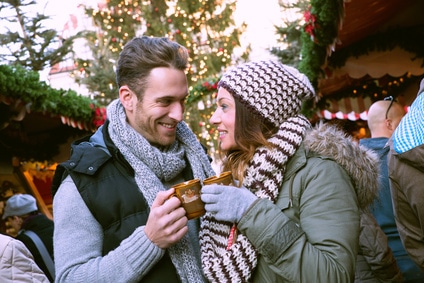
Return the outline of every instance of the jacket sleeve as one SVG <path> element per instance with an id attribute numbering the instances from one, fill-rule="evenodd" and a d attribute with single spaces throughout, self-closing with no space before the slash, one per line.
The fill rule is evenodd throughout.
<path id="1" fill-rule="evenodd" d="M 424 145 L 419 146 L 404 153 L 400 154 L 395 153 L 393 149 L 389 151 L 388 162 L 390 182 L 390 186 L 396 223 L 403 245 L 411 258 L 420 268 L 424 270 L 424 194 L 423 186 L 424 182 Z"/>
<path id="2" fill-rule="evenodd" d="M 262 199 L 255 204 L 242 218 L 238 225 L 239 230 L 247 236 L 267 263 L 272 271 L 289 282 L 351 282 L 353 278 L 358 247 L 359 225 L 359 216 L 357 198 L 349 178 L 345 171 L 333 161 L 314 158 L 309 160 L 308 165 L 293 176 L 293 189 L 296 207 L 298 222 L 291 219 L 281 210 L 285 208 L 275 204 L 268 200 Z M 283 184 L 283 192 L 278 195 L 287 194 L 289 180 Z"/>
<path id="3" fill-rule="evenodd" d="M 67 177 L 59 188 L 53 200 L 54 219 L 55 223 L 54 232 L 54 252 L 56 275 L 56 282 L 135 282 L 140 280 L 163 255 L 165 251 L 158 247 L 148 239 L 144 232 L 144 225 L 138 228 L 114 250 L 109 252 L 106 256 L 102 256 L 102 247 L 103 231 L 101 226 L 92 215 L 81 197 L 71 178 Z"/>
<path id="4" fill-rule="evenodd" d="M 361 227 L 359 240 L 360 246 L 359 253 L 363 258 L 365 262 L 358 262 L 356 269 L 357 276 L 359 280 L 363 279 L 365 281 L 375 279 L 381 280 L 381 282 L 402 282 L 402 275 L 392 252 L 388 244 L 387 237 L 374 218 L 370 213 L 365 212 L 361 213 L 360 222 Z M 362 276 L 367 276 L 368 271 L 373 278 L 362 278 Z"/>
<path id="5" fill-rule="evenodd" d="M 1 262 L 0 269 L 0 282 L 46 282 L 50 282 L 46 276 L 37 265 L 33 259 L 32 255 L 23 243 L 17 240 L 2 235 L 1 240 L 2 241 L 0 249 Z"/>

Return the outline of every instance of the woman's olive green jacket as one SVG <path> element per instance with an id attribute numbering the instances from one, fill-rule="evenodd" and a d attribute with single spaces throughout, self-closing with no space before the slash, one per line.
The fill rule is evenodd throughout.
<path id="1" fill-rule="evenodd" d="M 375 197 L 377 190 L 378 164 L 375 154 L 353 142 L 335 127 L 322 124 L 309 131 L 302 145 L 288 162 L 282 186 L 275 204 L 265 199 L 259 200 L 247 211 L 238 224 L 238 230 L 246 235 L 259 252 L 258 263 L 253 275 L 253 282 L 353 282 L 357 257 L 360 228 L 360 211 L 368 206 Z"/>

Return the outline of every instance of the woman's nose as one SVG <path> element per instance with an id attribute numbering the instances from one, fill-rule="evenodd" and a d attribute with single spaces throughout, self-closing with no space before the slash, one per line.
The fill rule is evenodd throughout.
<path id="1" fill-rule="evenodd" d="M 219 111 L 215 111 L 209 120 L 210 123 L 213 124 L 219 124 L 220 121 L 219 116 L 217 113 Z"/>

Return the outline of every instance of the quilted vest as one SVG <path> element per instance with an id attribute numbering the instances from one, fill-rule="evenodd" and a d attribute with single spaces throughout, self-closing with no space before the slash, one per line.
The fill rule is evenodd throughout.
<path id="1" fill-rule="evenodd" d="M 53 181 L 52 190 L 53 196 L 66 176 L 70 175 L 88 208 L 97 221 L 102 225 L 104 233 L 103 255 L 114 249 L 138 227 L 146 224 L 150 208 L 135 182 L 133 169 L 126 161 L 111 141 L 104 126 L 103 132 L 104 138 L 112 157 L 103 150 L 81 142 L 88 141 L 88 137 L 78 141 L 72 145 L 72 154 L 69 160 L 58 165 Z M 163 257 L 142 280 L 142 282 L 180 282 L 175 268 L 167 252 Z"/>

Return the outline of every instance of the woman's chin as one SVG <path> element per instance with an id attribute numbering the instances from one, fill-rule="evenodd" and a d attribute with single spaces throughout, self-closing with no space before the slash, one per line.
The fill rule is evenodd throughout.
<path id="1" fill-rule="evenodd" d="M 236 145 L 231 145 L 223 143 L 221 143 L 220 146 L 220 150 L 224 152 L 226 152 L 231 151 L 236 149 Z"/>

